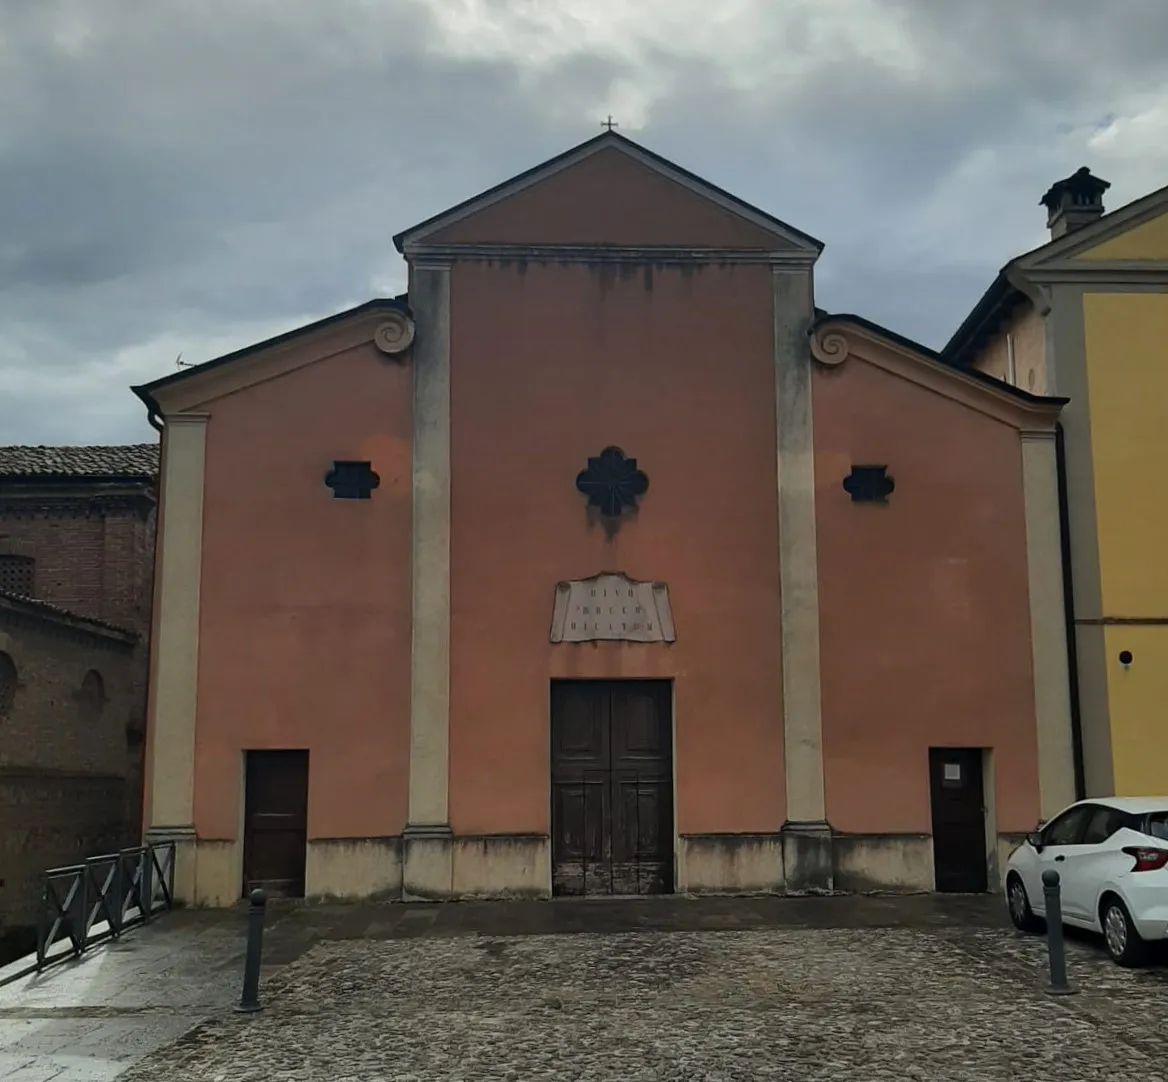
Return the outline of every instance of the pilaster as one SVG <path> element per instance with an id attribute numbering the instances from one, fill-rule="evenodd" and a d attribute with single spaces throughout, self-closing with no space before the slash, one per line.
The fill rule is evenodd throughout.
<path id="1" fill-rule="evenodd" d="M 812 361 L 807 336 L 814 314 L 811 270 L 775 269 L 773 298 L 781 612 L 782 686 L 787 822 L 783 828 L 785 876 L 789 890 L 808 891 L 832 889 L 831 831 L 826 822 L 821 710 L 819 613 L 812 400 Z"/>
<path id="2" fill-rule="evenodd" d="M 452 887 L 452 842 L 449 817 L 450 606 L 450 490 L 451 468 L 450 425 L 450 266 L 428 261 L 411 267 L 410 300 L 418 329 L 413 350 L 412 587 L 411 710 L 408 821 L 403 837 L 403 893 L 406 897 L 429 898 L 449 897 Z"/>
<path id="3" fill-rule="evenodd" d="M 1037 736 L 1041 819 L 1047 820 L 1075 799 L 1075 778 L 1060 521 L 1055 431 L 1023 431 L 1021 435 L 1036 732 Z"/>
<path id="4" fill-rule="evenodd" d="M 193 902 L 195 833 L 194 822 L 195 753 L 205 462 L 208 414 L 189 414 L 168 416 L 163 432 L 162 468 L 156 600 L 157 613 L 153 645 L 153 669 L 149 697 L 149 787 L 146 840 L 176 842 L 175 892 L 177 901 Z"/>

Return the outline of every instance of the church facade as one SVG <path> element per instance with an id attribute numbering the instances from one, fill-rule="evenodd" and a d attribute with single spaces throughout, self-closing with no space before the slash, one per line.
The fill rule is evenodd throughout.
<path id="1" fill-rule="evenodd" d="M 357 308 L 135 390 L 162 429 L 163 463 L 148 741 L 147 838 L 178 842 L 177 895 L 190 903 L 231 904 L 252 886 L 308 897 L 428 898 L 709 892 L 992 889 L 1014 840 L 1075 797 L 1055 440 L 1062 400 L 1037 396 L 968 370 L 861 318 L 817 309 L 812 278 L 821 243 L 610 131 L 394 238 L 409 264 L 409 294 Z"/>

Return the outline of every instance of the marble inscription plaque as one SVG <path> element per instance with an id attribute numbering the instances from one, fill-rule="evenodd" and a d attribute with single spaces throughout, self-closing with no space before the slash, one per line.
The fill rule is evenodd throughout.
<path id="1" fill-rule="evenodd" d="M 560 582 L 556 588 L 550 639 L 553 643 L 610 640 L 636 642 L 674 642 L 676 637 L 666 583 L 659 582 L 638 582 L 618 573 L 605 573 L 589 579 Z"/>

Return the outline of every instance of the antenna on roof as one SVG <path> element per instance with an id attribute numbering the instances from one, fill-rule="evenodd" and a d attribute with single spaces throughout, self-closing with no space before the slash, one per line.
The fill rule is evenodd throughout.
<path id="1" fill-rule="evenodd" d="M 196 366 L 188 362 L 187 364 L 182 361 L 182 352 L 180 352 L 176 358 L 176 368 L 194 367 Z"/>

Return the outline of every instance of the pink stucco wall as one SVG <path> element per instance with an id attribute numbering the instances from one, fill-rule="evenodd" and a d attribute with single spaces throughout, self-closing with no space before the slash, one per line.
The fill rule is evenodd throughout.
<path id="1" fill-rule="evenodd" d="M 247 749 L 308 748 L 310 755 L 309 838 L 364 837 L 397 834 L 405 824 L 408 769 L 410 640 L 410 504 L 411 378 L 408 366 L 388 359 L 370 343 L 329 356 L 327 345 L 315 338 L 298 347 L 326 358 L 215 401 L 208 408 L 196 757 L 195 821 L 200 838 L 232 839 L 239 833 L 242 752 Z M 334 460 L 369 460 L 382 481 L 370 501 L 336 501 L 322 481 Z"/>
<path id="2" fill-rule="evenodd" d="M 456 834 L 549 830 L 549 681 L 556 677 L 671 677 L 675 679 L 676 806 L 679 832 L 778 830 L 784 818 L 771 297 L 771 272 L 767 267 L 668 269 L 624 275 L 582 265 L 517 267 L 456 266 L 452 286 L 452 421 L 453 425 L 451 815 Z M 669 584 L 678 635 L 676 645 L 549 644 L 555 583 L 613 570 Z M 612 443 L 636 458 L 651 480 L 641 511 L 612 538 L 590 521 L 573 481 L 588 459 Z"/>
<path id="3" fill-rule="evenodd" d="M 816 466 L 823 730 L 828 818 L 836 829 L 855 832 L 931 832 L 928 748 L 946 746 L 992 748 L 998 830 L 1030 830 L 1038 817 L 1037 749 L 1032 681 L 1025 520 L 1020 441 L 1017 429 L 853 356 L 839 370 L 815 370 L 813 385 Z M 885 464 L 897 486 L 887 506 L 853 503 L 841 484 L 854 464 Z"/>

